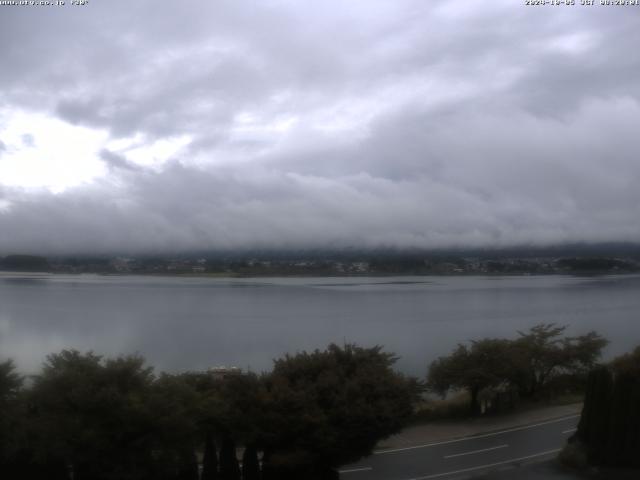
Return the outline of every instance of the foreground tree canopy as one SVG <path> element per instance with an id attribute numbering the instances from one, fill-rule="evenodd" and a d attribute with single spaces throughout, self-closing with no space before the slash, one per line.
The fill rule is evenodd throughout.
<path id="1" fill-rule="evenodd" d="M 328 350 L 289 356 L 276 361 L 273 372 L 266 380 L 267 401 L 264 409 L 271 414 L 266 418 L 270 434 L 263 440 L 270 462 L 276 467 L 301 464 L 315 466 L 337 466 L 357 459 L 370 453 L 378 440 L 400 430 L 405 420 L 411 415 L 418 391 L 417 383 L 394 372 L 391 367 L 395 360 L 392 354 L 383 353 L 379 347 L 364 349 L 349 345 L 342 348 L 332 344 Z"/>
<path id="2" fill-rule="evenodd" d="M 68 479 L 73 475 L 74 480 L 149 479 L 199 479 L 197 453 L 202 456 L 202 479 L 244 479 L 257 478 L 259 451 L 262 455 L 263 478 L 335 478 L 333 468 L 369 453 L 380 439 L 398 431 L 410 415 L 419 391 L 418 383 L 395 372 L 392 368 L 396 358 L 379 347 L 363 348 L 354 345 L 330 345 L 326 350 L 290 355 L 276 361 L 272 372 L 261 375 L 235 375 L 222 380 L 207 372 L 156 375 L 140 356 L 130 356 L 108 359 L 94 354 L 65 351 L 48 357 L 40 372 L 26 388 L 11 362 L 0 363 L 0 477 L 10 479 Z M 243 473 L 238 464 L 236 446 L 244 449 Z"/>
<path id="3" fill-rule="evenodd" d="M 563 337 L 566 327 L 553 324 L 542 324 L 532 327 L 528 332 L 519 332 L 519 337 L 513 340 L 489 338 L 471 342 L 470 345 L 459 344 L 449 356 L 441 357 L 431 363 L 428 375 L 428 385 L 431 390 L 443 395 L 453 389 L 467 390 L 470 395 L 470 408 L 472 415 L 480 412 L 479 396 L 482 390 L 502 388 L 515 390 L 522 397 L 535 397 L 560 379 L 566 384 L 572 382 L 582 382 L 586 377 L 587 372 L 596 364 L 607 341 L 594 331 L 575 337 Z"/>

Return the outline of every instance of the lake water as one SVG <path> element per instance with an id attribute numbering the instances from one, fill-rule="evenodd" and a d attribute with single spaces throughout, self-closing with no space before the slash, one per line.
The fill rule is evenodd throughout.
<path id="1" fill-rule="evenodd" d="M 287 352 L 324 347 L 331 342 L 355 342 L 366 347 L 379 344 L 401 356 L 397 368 L 410 374 L 425 375 L 429 361 L 450 351 L 458 342 L 490 336 L 514 337 L 518 331 L 545 321 L 568 325 L 568 334 L 580 334 L 595 329 L 612 341 L 606 352 L 607 357 L 627 351 L 640 343 L 640 275 L 589 277 L 546 276 L 492 277 L 280 278 L 241 279 L 71 275 L 16 275 L 0 273 L 0 359 L 12 357 L 24 372 L 36 371 L 46 355 L 68 347 L 110 355 L 139 352 L 160 369 L 176 371 L 222 365 L 243 367 L 258 371 L 269 369 L 273 359 Z"/>

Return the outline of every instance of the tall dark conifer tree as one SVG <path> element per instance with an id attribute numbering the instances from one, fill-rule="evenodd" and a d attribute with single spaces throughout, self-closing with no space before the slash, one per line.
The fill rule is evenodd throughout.
<path id="1" fill-rule="evenodd" d="M 203 459 L 203 468 L 201 480 L 216 480 L 219 478 L 218 473 L 218 460 L 215 442 L 213 435 L 211 433 L 207 433 L 205 440 L 204 454 Z"/>
<path id="2" fill-rule="evenodd" d="M 194 451 L 189 448 L 180 454 L 180 462 L 178 474 L 178 480 L 199 480 L 199 476 L 197 459 L 196 455 Z"/>
<path id="3" fill-rule="evenodd" d="M 260 476 L 260 471 L 257 451 L 256 447 L 251 445 L 246 447 L 243 455 L 242 468 L 242 476 L 243 480 L 259 480 Z"/>
<path id="4" fill-rule="evenodd" d="M 219 478 L 223 480 L 240 480 L 241 474 L 238 461 L 236 455 L 236 450 L 235 443 L 230 436 L 227 435 L 223 438 L 220 453 L 220 474 Z"/>

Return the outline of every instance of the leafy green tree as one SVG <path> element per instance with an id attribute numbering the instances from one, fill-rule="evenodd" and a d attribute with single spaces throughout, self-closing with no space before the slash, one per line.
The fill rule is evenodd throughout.
<path id="1" fill-rule="evenodd" d="M 259 377 L 254 374 L 250 374 L 232 376 L 218 382 L 216 394 L 218 399 L 216 404 L 215 400 L 210 411 L 213 415 L 217 431 L 224 437 L 230 437 L 234 440 L 244 445 L 255 444 L 262 433 L 262 427 L 261 420 L 263 413 L 265 393 L 265 388 Z"/>
<path id="2" fill-rule="evenodd" d="M 90 353 L 82 354 L 76 351 L 63 351 L 59 354 L 49 356 L 43 368 L 43 373 L 35 379 L 32 394 L 32 400 L 37 413 L 34 420 L 40 424 L 42 454 L 64 458 L 72 465 L 75 479 L 139 478 L 141 465 L 150 463 L 152 438 L 149 434 L 153 420 L 153 413 L 147 410 L 145 399 L 153 380 L 152 369 L 144 365 L 144 360 L 139 357 L 125 357 L 103 361 L 102 357 Z"/>
<path id="3" fill-rule="evenodd" d="M 155 376 L 141 357 L 134 356 L 106 359 L 98 355 L 68 350 L 49 356 L 31 388 L 22 391 L 11 362 L 0 366 L 0 401 L 18 408 L 10 418 L 20 419 L 20 425 L 0 432 L 14 444 L 10 461 L 2 444 L 3 477 L 24 480 L 38 479 L 68 480 L 71 471 L 75 480 L 195 480 L 198 474 L 194 451 L 206 437 L 203 479 L 216 478 L 215 435 L 223 439 L 218 478 L 240 479 L 240 471 L 235 452 L 235 440 L 245 446 L 244 474 L 247 479 L 258 478 L 258 448 L 263 451 L 263 478 L 298 479 L 338 478 L 333 468 L 369 453 L 378 440 L 399 430 L 410 414 L 419 389 L 417 382 L 393 372 L 394 355 L 381 352 L 381 347 L 366 349 L 349 344 L 341 348 L 332 344 L 327 350 L 288 356 L 277 361 L 272 374 L 235 376 L 221 381 L 206 373 Z"/>
<path id="4" fill-rule="evenodd" d="M 56 458 L 51 455 L 39 455 L 32 446 L 33 426 L 28 421 L 29 402 L 27 400 L 27 391 L 23 389 L 23 378 L 16 372 L 13 362 L 11 360 L 0 363 L 0 466 L 2 477 L 11 480 L 26 480 L 46 478 L 53 480 L 68 480 L 67 464 L 60 458 Z"/>
<path id="5" fill-rule="evenodd" d="M 38 454 L 43 457 L 62 458 L 72 466 L 75 480 L 134 480 L 152 478 L 171 478 L 183 471 L 188 456 L 184 445 L 195 445 L 195 423 L 193 416 L 196 393 L 182 380 L 164 374 L 156 380 L 151 367 L 146 366 L 143 358 L 134 356 L 105 359 L 90 352 L 65 351 L 49 356 L 41 374 L 35 380 L 30 396 L 33 411 L 30 422 L 36 426 Z"/>
<path id="6" fill-rule="evenodd" d="M 585 375 L 596 363 L 608 341 L 593 331 L 579 337 L 561 337 L 567 327 L 551 323 L 536 325 L 527 332 L 519 332 L 520 337 L 514 341 L 515 354 L 513 361 L 517 368 L 517 372 L 511 380 L 518 385 L 521 395 L 530 397 L 534 396 L 556 375 L 563 373 L 574 375 Z"/>
<path id="7" fill-rule="evenodd" d="M 146 405 L 153 418 L 148 432 L 152 438 L 151 447 L 154 473 L 153 480 L 160 479 L 174 480 L 182 476 L 189 475 L 192 470 L 194 447 L 199 445 L 201 434 L 198 423 L 199 394 L 185 379 L 182 375 L 172 375 L 163 373 L 153 382 L 146 397 Z"/>
<path id="8" fill-rule="evenodd" d="M 614 359 L 611 364 L 612 367 L 615 372 L 620 375 L 629 375 L 640 379 L 640 346 L 637 346 L 632 352 L 624 354 Z"/>
<path id="9" fill-rule="evenodd" d="M 214 443 L 214 436 L 222 440 L 219 462 L 220 472 L 216 478 L 235 477 L 239 474 L 238 462 L 235 456 L 235 442 L 245 445 L 254 445 L 262 435 L 262 427 L 261 418 L 263 409 L 265 389 L 259 377 L 254 374 L 233 375 L 223 379 L 216 378 L 208 372 L 190 372 L 181 376 L 185 381 L 194 388 L 198 396 L 198 411 L 196 415 L 198 427 L 205 438 L 205 457 L 207 464 L 203 465 L 203 475 L 213 475 L 214 466 L 208 467 L 209 460 L 216 462 L 215 456 L 206 452 L 212 451 L 206 446 Z M 233 449 L 227 447 L 233 443 Z"/>
<path id="10" fill-rule="evenodd" d="M 36 425 L 29 422 L 28 415 L 30 404 L 27 391 L 23 389 L 23 378 L 15 372 L 15 367 L 11 361 L 7 361 L 0 364 L 0 471 L 3 479 L 12 480 L 38 480 L 45 478 L 52 480 L 68 480 L 69 476 L 68 467 L 64 459 L 36 451 L 32 440 Z"/>
<path id="11" fill-rule="evenodd" d="M 23 379 L 15 370 L 15 366 L 12 360 L 7 360 L 0 363 L 0 471 L 4 475 L 11 476 L 17 467 L 19 447 L 16 443 L 16 438 L 23 427 L 20 423 L 20 414 L 22 413 L 18 401 L 18 397 L 23 383 Z"/>
<path id="12" fill-rule="evenodd" d="M 275 360 L 273 372 L 264 379 L 267 393 L 262 414 L 262 445 L 265 451 L 263 462 L 269 475 L 280 478 L 324 478 L 334 468 L 369 454 L 379 440 L 400 430 L 413 411 L 413 405 L 419 390 L 416 382 L 395 372 L 392 367 L 397 358 L 392 354 L 383 352 L 381 347 L 363 348 L 350 344 L 341 347 L 333 344 L 323 351 L 305 352 Z"/>
<path id="13" fill-rule="evenodd" d="M 7 360 L 0 363 L 0 401 L 3 405 L 10 400 L 16 397 L 23 383 L 23 379 L 15 370 L 15 366 L 12 360 Z"/>
<path id="14" fill-rule="evenodd" d="M 521 396 L 528 397 L 536 396 L 553 379 L 563 375 L 573 378 L 579 378 L 581 383 L 586 382 L 586 374 L 596 363 L 608 341 L 595 332 L 590 332 L 585 335 L 574 337 L 562 337 L 566 327 L 553 324 L 538 324 L 526 332 L 519 332 L 519 338 L 514 340 L 489 338 L 471 342 L 470 347 L 460 343 L 450 355 L 439 358 L 430 364 L 428 376 L 428 385 L 431 390 L 443 395 L 453 389 L 463 389 L 469 391 L 471 413 L 476 414 L 480 412 L 479 394 L 483 389 L 501 386 L 507 387 L 517 387 Z"/>
<path id="15" fill-rule="evenodd" d="M 509 377 L 513 375 L 513 352 L 511 343 L 507 340 L 499 339 L 485 339 L 478 341 L 472 341 L 470 347 L 461 344 L 448 356 L 439 358 L 430 364 L 428 376 L 428 386 L 431 390 L 443 395 L 453 389 L 460 389 L 468 391 L 470 398 L 470 411 L 472 415 L 480 413 L 479 393 L 486 388 L 497 387 L 505 383 Z"/>

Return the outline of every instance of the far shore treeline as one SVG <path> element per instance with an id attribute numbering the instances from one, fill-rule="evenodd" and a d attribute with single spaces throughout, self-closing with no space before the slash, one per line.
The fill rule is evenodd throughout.
<path id="1" fill-rule="evenodd" d="M 493 249 L 451 249 L 447 250 L 393 249 L 287 250 L 259 250 L 148 254 L 121 253 L 84 255 L 66 255 L 0 254 L 0 270 L 19 272 L 42 272 L 65 273 L 196 275 L 229 276 L 346 276 L 381 275 L 465 275 L 572 274 L 604 274 L 640 272 L 640 244 L 606 244 L 602 245 L 569 245 L 554 247 L 537 247 Z"/>
<path id="2" fill-rule="evenodd" d="M 416 420 L 419 410 L 431 401 L 425 391 L 442 394 L 467 391 L 470 405 L 466 415 L 501 410 L 495 406 L 513 407 L 515 398 L 541 399 L 568 392 L 583 392 L 590 372 L 594 372 L 606 341 L 594 331 L 575 337 L 564 336 L 565 328 L 554 324 L 540 324 L 512 339 L 484 339 L 458 345 L 449 356 L 441 357 L 431 364 L 426 382 L 400 374 L 392 368 L 397 357 L 378 346 L 367 349 L 354 344 L 330 345 L 324 350 L 302 352 L 276 359 L 272 371 L 260 374 L 213 370 L 175 374 L 157 373 L 138 355 L 109 358 L 68 349 L 48 356 L 39 374 L 23 378 L 10 359 L 0 363 L 0 477 L 4 479 L 99 480 L 167 480 L 338 479 L 337 468 L 371 453 L 377 442 Z M 633 356 L 626 356 L 613 365 L 624 365 L 625 376 L 617 384 L 638 383 L 638 350 Z M 589 401 L 589 418 L 597 418 L 598 401 Z M 581 436 L 591 449 L 594 437 L 581 426 Z"/>

